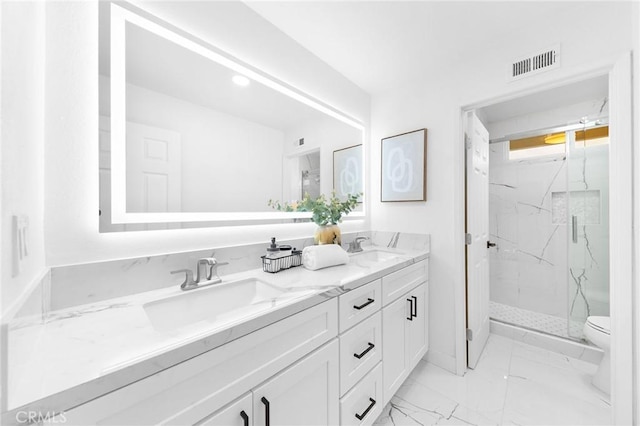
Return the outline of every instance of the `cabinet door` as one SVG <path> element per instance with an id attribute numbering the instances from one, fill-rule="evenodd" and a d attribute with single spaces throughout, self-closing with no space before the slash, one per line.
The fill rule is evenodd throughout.
<path id="1" fill-rule="evenodd" d="M 428 344 L 427 309 L 428 303 L 427 288 L 427 284 L 423 284 L 409 293 L 408 298 L 412 300 L 413 310 L 413 320 L 406 323 L 408 332 L 407 345 L 407 353 L 410 371 L 414 368 L 427 351 Z"/>
<path id="2" fill-rule="evenodd" d="M 409 373 L 410 369 L 406 352 L 408 336 L 406 323 L 410 322 L 410 302 L 407 301 L 407 297 L 401 297 L 383 309 L 382 314 L 383 323 L 382 327 L 383 349 L 383 391 L 384 401 L 383 406 L 391 399 Z"/>
<path id="3" fill-rule="evenodd" d="M 252 394 L 249 392 L 242 397 L 217 411 L 200 422 L 196 423 L 199 426 L 249 426 L 253 424 L 252 405 Z"/>
<path id="4" fill-rule="evenodd" d="M 335 425 L 339 423 L 338 342 L 335 340 L 280 373 L 253 391 L 254 426 L 287 425 Z"/>

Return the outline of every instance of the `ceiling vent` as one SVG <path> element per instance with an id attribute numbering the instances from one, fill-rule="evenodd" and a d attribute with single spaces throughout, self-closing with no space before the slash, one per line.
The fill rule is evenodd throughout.
<path id="1" fill-rule="evenodd" d="M 552 47 L 513 62 L 509 67 L 509 80 L 513 81 L 559 67 L 560 51 L 560 45 Z"/>

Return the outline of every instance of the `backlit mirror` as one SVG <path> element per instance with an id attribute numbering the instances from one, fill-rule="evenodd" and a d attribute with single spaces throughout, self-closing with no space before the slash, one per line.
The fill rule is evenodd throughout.
<path id="1" fill-rule="evenodd" d="M 308 217 L 309 213 L 287 213 L 270 210 L 268 200 L 299 200 L 305 192 L 330 194 L 334 186 L 333 152 L 362 143 L 363 125 L 329 106 L 237 60 L 184 31 L 128 5 L 102 4 L 101 17 L 100 87 L 101 193 L 100 197 L 101 231 L 155 229 L 234 223 L 241 221 L 277 221 Z"/>

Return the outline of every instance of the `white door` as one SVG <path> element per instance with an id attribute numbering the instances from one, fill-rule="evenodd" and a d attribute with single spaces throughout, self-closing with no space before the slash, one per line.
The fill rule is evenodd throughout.
<path id="1" fill-rule="evenodd" d="M 338 361 L 339 357 L 338 342 L 335 340 L 277 375 L 253 391 L 253 425 L 335 425 L 339 423 L 339 372 Z"/>
<path id="2" fill-rule="evenodd" d="M 127 132 L 126 151 L 127 155 L 126 178 L 127 193 L 126 208 L 127 212 L 181 212 L 181 158 L 180 133 L 164 129 L 143 125 L 137 123 L 127 122 Z"/>
<path id="3" fill-rule="evenodd" d="M 466 138 L 466 232 L 471 236 L 466 247 L 467 265 L 467 327 L 468 331 L 467 354 L 467 360 L 469 368 L 475 368 L 489 336 L 489 260 L 488 256 L 489 238 L 489 182 L 488 178 L 489 154 L 489 133 L 473 111 L 467 115 Z"/>

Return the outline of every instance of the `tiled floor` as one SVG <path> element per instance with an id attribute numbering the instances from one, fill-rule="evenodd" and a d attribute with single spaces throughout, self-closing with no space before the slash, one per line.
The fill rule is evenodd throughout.
<path id="1" fill-rule="evenodd" d="M 585 322 L 570 321 L 570 331 L 567 330 L 567 319 L 550 315 L 543 314 L 491 301 L 489 306 L 491 318 L 502 322 L 519 326 L 566 338 L 580 339 L 584 336 L 582 330 Z"/>
<path id="2" fill-rule="evenodd" d="M 464 376 L 456 376 L 431 364 L 421 361 L 376 421 L 376 425 L 563 425 L 610 425 L 610 405 L 607 397 L 591 386 L 590 379 L 597 369 L 595 365 L 492 334 L 475 370 L 468 370 Z"/>

